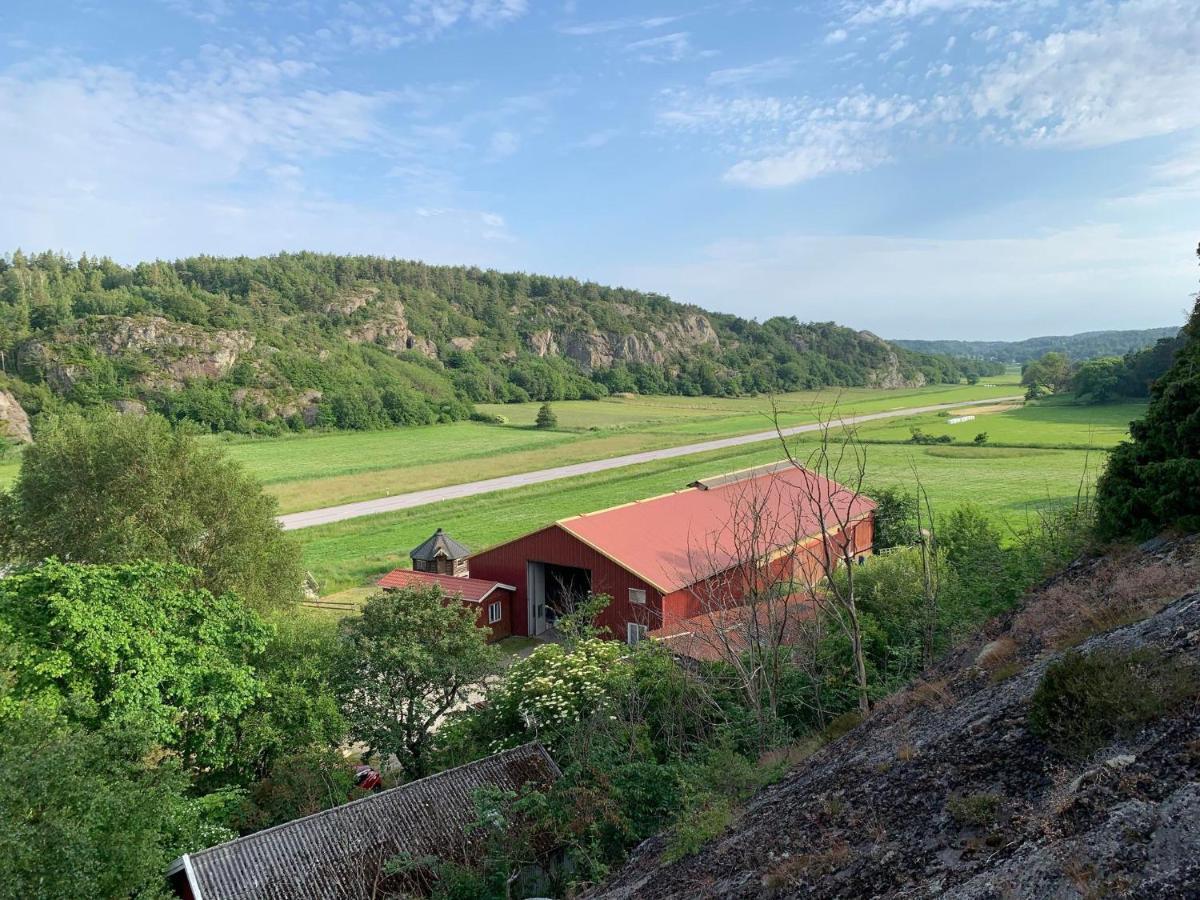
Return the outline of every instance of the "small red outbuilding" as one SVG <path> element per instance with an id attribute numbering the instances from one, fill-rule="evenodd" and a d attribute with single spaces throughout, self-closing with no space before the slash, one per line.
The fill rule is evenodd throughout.
<path id="1" fill-rule="evenodd" d="M 512 634 L 512 599 L 515 589 L 512 585 L 493 580 L 404 569 L 396 569 L 379 579 L 376 584 L 383 589 L 397 589 L 410 586 L 438 586 L 442 591 L 446 602 L 459 602 L 476 612 L 476 625 L 481 628 L 489 628 L 491 633 L 489 640 L 496 641 Z M 451 559 L 448 566 L 453 570 L 455 561 Z M 465 565 L 459 570 L 466 571 Z"/>

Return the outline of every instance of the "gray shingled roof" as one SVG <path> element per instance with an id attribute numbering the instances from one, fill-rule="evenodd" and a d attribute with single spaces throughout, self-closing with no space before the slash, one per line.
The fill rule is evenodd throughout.
<path id="1" fill-rule="evenodd" d="M 535 742 L 377 794 L 185 856 L 171 868 L 187 870 L 198 900 L 355 900 L 372 897 L 384 863 L 400 853 L 415 859 L 430 856 L 465 861 L 472 843 L 465 831 L 476 820 L 475 793 L 482 786 L 517 792 L 526 786 L 545 787 L 558 779 L 562 773 L 540 744 Z"/>
<path id="2" fill-rule="evenodd" d="M 410 552 L 410 557 L 415 560 L 433 561 L 440 557 L 459 559 L 470 555 L 470 549 L 448 536 L 442 529 L 438 528 L 434 534 L 419 546 Z"/>

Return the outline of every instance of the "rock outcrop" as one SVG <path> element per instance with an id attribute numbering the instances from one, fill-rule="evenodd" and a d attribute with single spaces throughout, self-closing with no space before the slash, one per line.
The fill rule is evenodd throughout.
<path id="1" fill-rule="evenodd" d="M 23 443 L 32 443 L 32 436 L 28 415 L 16 398 L 10 391 L 0 390 L 0 436 L 6 439 Z"/>
<path id="2" fill-rule="evenodd" d="M 815 753 L 780 782 L 754 797 L 727 832 L 711 840 L 697 855 L 664 863 L 665 837 L 645 841 L 612 880 L 587 896 L 612 900 L 634 898 L 843 897 L 1056 898 L 1106 896 L 1157 898 L 1200 896 L 1200 701 L 1150 722 L 1132 738 L 1118 741 L 1083 765 L 1058 756 L 1029 728 L 1030 699 L 1048 665 L 1060 657 L 1075 591 L 1101 590 L 1133 565 L 1141 574 L 1124 582 L 1124 590 L 1138 589 L 1152 613 L 1142 620 L 1087 639 L 1076 647 L 1081 654 L 1154 648 L 1185 665 L 1200 665 L 1200 573 L 1191 541 L 1153 549 L 1108 569 L 1080 566 L 1032 598 L 1028 605 L 956 651 L 907 691 L 882 704 L 865 723 Z"/>
<path id="3" fill-rule="evenodd" d="M 691 353 L 701 346 L 709 344 L 715 352 L 720 346 L 719 338 L 706 316 L 692 313 L 662 327 L 621 333 L 574 328 L 556 332 L 550 329 L 541 329 L 527 335 L 526 345 L 532 352 L 541 357 L 561 355 L 575 362 L 586 372 L 607 368 L 618 362 L 663 365 L 676 355 Z"/>
<path id="4" fill-rule="evenodd" d="M 414 350 L 429 358 L 437 358 L 437 346 L 432 340 L 415 334 L 409 326 L 403 303 L 394 301 L 378 309 L 375 317 L 364 323 L 346 330 L 345 335 L 351 341 L 357 343 L 375 343 L 395 353 Z"/>

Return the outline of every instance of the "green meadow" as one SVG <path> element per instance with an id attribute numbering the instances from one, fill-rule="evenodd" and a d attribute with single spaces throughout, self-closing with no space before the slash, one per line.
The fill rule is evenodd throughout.
<path id="1" fill-rule="evenodd" d="M 292 512 L 430 488 L 770 429 L 770 401 L 762 396 L 737 399 L 627 396 L 599 400 L 552 403 L 559 422 L 554 430 L 538 430 L 532 426 L 539 404 L 479 405 L 478 411 L 505 419 L 502 424 L 469 422 L 372 432 L 336 432 L 267 439 L 219 439 L 229 454 L 247 467 L 279 501 L 282 512 Z M 845 389 L 790 393 L 776 398 L 783 425 L 810 423 L 832 408 L 850 414 L 994 398 L 1021 393 L 1010 378 L 993 385 L 935 386 L 905 390 Z"/>

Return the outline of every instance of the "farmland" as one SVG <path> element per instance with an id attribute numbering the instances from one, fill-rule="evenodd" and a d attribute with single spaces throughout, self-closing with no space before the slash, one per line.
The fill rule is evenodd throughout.
<path id="1" fill-rule="evenodd" d="M 366 432 L 338 432 L 272 439 L 236 439 L 222 443 L 229 455 L 243 463 L 280 502 L 281 511 L 287 513 L 614 456 L 770 429 L 768 399 L 760 397 L 729 399 L 706 397 L 632 397 L 553 403 L 559 427 L 542 431 L 532 427 L 539 403 L 479 405 L 480 412 L 505 418 L 503 425 L 472 422 Z M 1014 382 L 1003 380 L 993 386 L 940 386 L 902 390 L 844 389 L 783 394 L 778 400 L 782 425 L 792 425 L 815 421 L 819 408 L 835 407 L 844 414 L 877 412 L 893 409 L 1009 396 L 1020 392 Z"/>
<path id="2" fill-rule="evenodd" d="M 865 441 L 904 440 L 913 426 L 933 435 L 947 429 L 958 437 L 956 444 L 923 446 L 901 443 L 873 443 L 868 446 L 869 487 L 912 485 L 914 464 L 936 507 L 944 509 L 965 501 L 977 504 L 998 520 L 1020 525 L 1038 504 L 1069 502 L 1098 472 L 1104 461 L 1104 451 L 1064 448 L 1114 445 L 1125 432 L 1120 423 L 1141 413 L 1136 403 L 1110 407 L 1077 407 L 1059 403 L 1030 406 L 991 413 L 980 410 L 975 421 L 951 427 L 938 415 L 912 417 L 912 421 L 871 423 L 860 431 Z M 556 519 L 678 489 L 698 477 L 777 460 L 780 450 L 773 441 L 637 466 L 298 531 L 307 564 L 327 592 L 356 586 L 390 567 L 406 563 L 406 552 L 440 525 L 476 549 L 519 535 Z M 970 440 L 980 430 L 1013 438 L 1013 446 L 972 446 Z"/>

